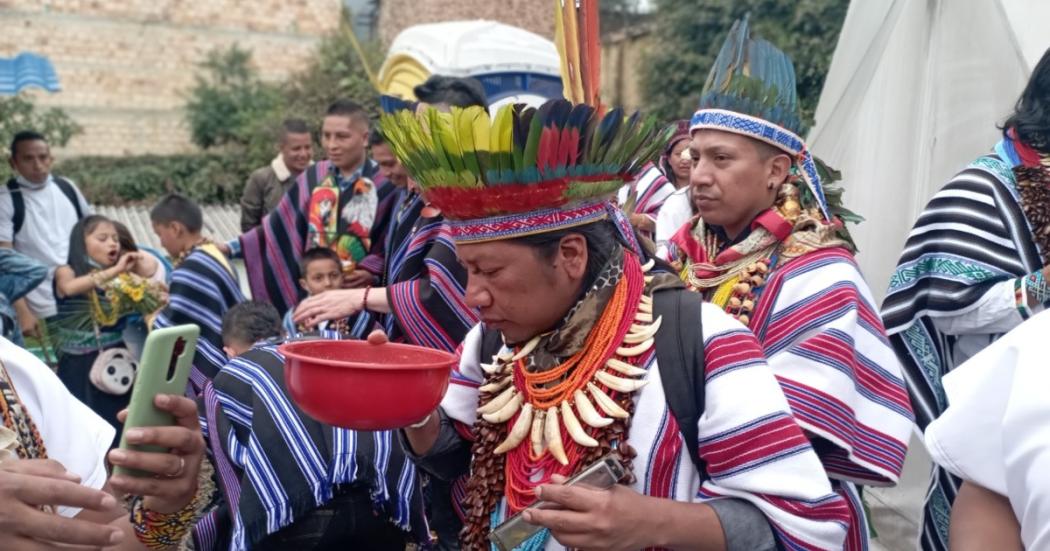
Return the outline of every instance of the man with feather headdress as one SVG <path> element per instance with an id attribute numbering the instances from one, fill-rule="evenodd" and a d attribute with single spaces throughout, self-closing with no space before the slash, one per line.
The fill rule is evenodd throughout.
<path id="1" fill-rule="evenodd" d="M 849 514 L 844 498 L 833 492 L 815 453 L 789 412 L 789 407 L 752 334 L 725 314 L 687 291 L 675 275 L 660 269 L 612 200 L 617 190 L 655 156 L 668 137 L 653 119 L 597 107 L 596 78 L 585 59 L 597 63 L 597 1 L 559 3 L 559 34 L 568 60 L 563 66 L 568 100 L 551 101 L 536 110 L 507 105 L 491 117 L 482 109 L 402 111 L 384 116 L 379 125 L 394 151 L 421 188 L 423 197 L 445 215 L 458 258 L 468 273 L 466 302 L 480 311 L 482 322 L 467 334 L 447 393 L 438 410 L 403 431 L 403 442 L 423 470 L 447 481 L 469 473 L 464 499 L 467 514 L 461 541 L 466 550 L 490 549 L 489 531 L 539 499 L 557 507 L 526 512 L 525 521 L 542 529 L 521 544 L 520 549 L 633 549 L 651 547 L 714 549 L 841 549 Z M 609 452 L 618 453 L 629 475 L 607 491 L 560 485 Z M 681 346 L 656 346 L 669 337 Z"/>
<path id="2" fill-rule="evenodd" d="M 698 110 L 691 120 L 692 194 L 699 214 L 672 237 L 672 259 L 688 286 L 747 326 L 758 338 L 796 418 L 813 444 L 836 491 L 851 506 L 846 549 L 866 549 L 868 531 L 857 485 L 893 485 L 899 480 L 913 417 L 900 366 L 890 346 L 873 298 L 853 258 L 854 248 L 842 221 L 856 218 L 836 205 L 841 191 L 828 188 L 834 174 L 811 155 L 800 135 L 805 132 L 798 112 L 794 70 L 790 58 L 767 41 L 751 37 L 747 18 L 734 24 L 707 79 Z"/>

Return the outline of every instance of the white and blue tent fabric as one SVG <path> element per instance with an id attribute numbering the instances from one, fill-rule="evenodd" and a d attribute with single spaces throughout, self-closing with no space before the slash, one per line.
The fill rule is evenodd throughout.
<path id="1" fill-rule="evenodd" d="M 35 86 L 54 93 L 61 89 L 57 74 L 50 60 L 44 56 L 29 52 L 23 52 L 12 58 L 6 58 L 0 57 L 0 96 L 18 94 L 22 89 Z"/>
<path id="2" fill-rule="evenodd" d="M 930 198 L 954 175 L 978 157 L 989 152 L 1002 135 L 996 126 L 1006 120 L 1038 60 L 1050 45 L 1046 24 L 1050 19 L 1050 0 L 857 0 L 850 4 L 807 142 L 815 154 L 843 173 L 845 205 L 868 219 L 850 230 L 860 250 L 857 260 L 877 300 L 881 302 L 910 229 Z M 899 487 L 865 491 L 879 537 L 873 543 L 873 550 L 916 549 L 924 494 L 927 487 L 930 463 L 919 438 L 914 437 Z"/>

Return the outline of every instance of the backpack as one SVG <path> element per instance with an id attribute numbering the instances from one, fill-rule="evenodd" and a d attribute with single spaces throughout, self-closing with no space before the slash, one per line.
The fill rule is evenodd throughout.
<path id="1" fill-rule="evenodd" d="M 12 236 L 17 235 L 23 226 L 25 218 L 25 202 L 21 192 L 21 186 L 15 178 L 11 178 L 6 184 L 11 196 L 13 208 L 13 231 Z M 62 177 L 54 176 L 53 180 L 60 190 L 68 199 L 74 207 L 78 221 L 84 217 L 84 216 L 76 190 L 71 182 Z"/>
<path id="2" fill-rule="evenodd" d="M 664 321 L 655 336 L 655 348 L 664 392 L 669 408 L 677 423 L 690 457 L 702 480 L 706 478 L 706 464 L 699 456 L 699 433 L 698 422 L 704 410 L 705 400 L 705 356 L 701 316 L 702 296 L 683 288 L 669 288 L 653 292 L 654 316 L 662 316 Z M 482 328 L 481 358 L 489 358 L 498 353 L 503 343 L 499 331 L 489 331 Z"/>

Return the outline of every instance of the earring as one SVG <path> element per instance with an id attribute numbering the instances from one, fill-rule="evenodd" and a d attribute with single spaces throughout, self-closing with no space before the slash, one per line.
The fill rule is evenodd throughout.
<path id="1" fill-rule="evenodd" d="M 771 181 L 771 182 L 768 183 L 768 189 L 771 190 L 776 186 L 776 183 Z"/>

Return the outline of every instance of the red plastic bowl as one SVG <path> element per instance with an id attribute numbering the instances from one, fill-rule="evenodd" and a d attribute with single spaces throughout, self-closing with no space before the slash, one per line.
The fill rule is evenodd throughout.
<path id="1" fill-rule="evenodd" d="M 455 364 L 455 356 L 446 352 L 409 345 L 389 343 L 377 345 L 355 340 L 314 340 L 285 343 L 279 347 L 279 352 L 286 358 L 285 381 L 292 398 L 308 415 L 324 423 L 356 430 L 387 430 L 406 426 L 418 422 L 435 409 L 448 387 L 451 367 Z"/>

